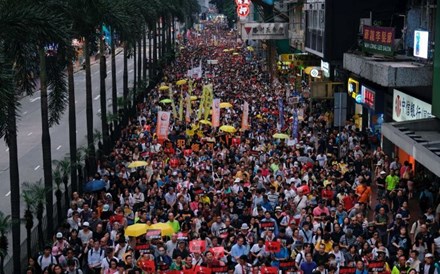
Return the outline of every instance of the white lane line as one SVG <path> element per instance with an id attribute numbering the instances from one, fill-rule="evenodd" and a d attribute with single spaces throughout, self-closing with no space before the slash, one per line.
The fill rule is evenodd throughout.
<path id="1" fill-rule="evenodd" d="M 79 101 L 75 100 L 75 104 L 79 103 L 77 102 Z"/>
<path id="2" fill-rule="evenodd" d="M 29 136 L 30 136 L 34 133 L 31 132 L 26 135 Z"/>
<path id="3" fill-rule="evenodd" d="M 28 112 L 29 111 L 25 111 L 24 113 L 23 111 L 23 115 L 26 115 Z"/>
<path id="4" fill-rule="evenodd" d="M 39 165 L 35 167 L 34 170 L 35 171 L 39 169 L 40 167 L 40 165 Z"/>
<path id="5" fill-rule="evenodd" d="M 62 146 L 63 145 L 59 145 L 56 149 L 57 150 L 59 150 Z"/>
<path id="6" fill-rule="evenodd" d="M 110 74 L 112 71 L 110 70 L 106 73 Z"/>
<path id="7" fill-rule="evenodd" d="M 97 95 L 94 99 L 94 100 L 98 100 L 100 97 L 100 95 Z"/>
<path id="8" fill-rule="evenodd" d="M 98 108 L 97 113 L 101 113 L 101 109 L 99 109 Z"/>
<path id="9" fill-rule="evenodd" d="M 98 71 L 97 71 L 92 74 L 95 75 L 100 72 Z"/>
<path id="10" fill-rule="evenodd" d="M 134 69 L 132 69 L 128 71 L 130 73 L 134 71 Z"/>
<path id="11" fill-rule="evenodd" d="M 117 74 L 121 73 L 123 70 L 119 70 L 118 72 L 117 70 Z"/>
<path id="12" fill-rule="evenodd" d="M 9 148 L 5 148 L 7 149 L 4 151 L 8 152 L 9 150 Z"/>
<path id="13" fill-rule="evenodd" d="M 36 101 L 42 99 L 40 97 L 36 97 L 36 98 L 30 100 L 31 103 L 32 101 L 32 103 Z"/>
<path id="14" fill-rule="evenodd" d="M 8 193 L 7 192 L 5 196 L 7 197 L 10 196 L 11 192 L 10 190 Z"/>

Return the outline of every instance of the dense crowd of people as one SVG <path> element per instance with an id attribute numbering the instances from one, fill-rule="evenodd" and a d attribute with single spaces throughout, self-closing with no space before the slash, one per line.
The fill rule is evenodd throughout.
<path id="1" fill-rule="evenodd" d="M 180 40 L 179 56 L 164 72 L 164 84 L 173 87 L 175 82 L 186 77 L 187 71 L 201 63 L 204 76 L 181 86 L 174 86 L 173 99 L 176 103 L 190 91 L 189 84 L 193 85 L 192 96 L 201 97 L 204 84 L 212 84 L 215 97 L 233 105 L 221 110 L 220 121 L 237 129 L 236 133 L 228 133 L 197 121 L 198 100 L 194 100 L 189 122 L 173 116 L 167 140 L 156 140 L 157 111 L 172 111 L 173 105 L 179 110 L 183 104 L 165 104 L 159 102 L 171 95 L 159 87 L 153 90 L 137 108 L 137 116 L 131 119 L 111 153 L 100 162 L 94 180 L 102 180 L 107 184 L 102 191 L 73 195 L 66 224 L 58 228 L 53 244 L 46 246 L 39 256 L 30 259 L 26 273 L 174 273 L 301 273 L 307 274 L 318 273 L 408 273 L 439 274 L 440 240 L 438 189 L 426 188 L 420 192 L 413 182 L 413 168 L 410 163 L 388 158 L 366 129 L 359 129 L 351 119 L 340 131 L 333 128 L 332 109 L 326 101 L 312 102 L 305 96 L 292 103 L 295 86 L 281 79 L 271 81 L 265 64 L 251 47 L 237 40 L 235 33 L 217 25 L 206 24 L 202 34 L 195 31 Z M 145 224 L 147 228 L 157 223 L 167 223 L 175 233 L 157 238 L 146 233 L 138 237 L 128 237 L 124 231 L 133 224 Z M 249 128 L 240 131 L 244 101 L 249 104 Z M 147 166 L 128 169 L 129 163 L 145 159 Z M 408 208 L 410 200 L 420 200 L 421 211 Z M 287 133 L 291 140 L 273 138 L 274 133 Z M 295 112 L 298 117 L 297 121 L 291 118 Z"/>

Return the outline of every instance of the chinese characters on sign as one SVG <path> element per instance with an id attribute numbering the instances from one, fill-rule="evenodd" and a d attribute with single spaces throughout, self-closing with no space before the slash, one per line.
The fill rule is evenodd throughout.
<path id="1" fill-rule="evenodd" d="M 288 27 L 287 23 L 244 23 L 242 29 L 242 39 L 245 40 L 251 39 L 254 40 L 279 39 L 288 39 Z"/>
<path id="2" fill-rule="evenodd" d="M 364 26 L 363 27 L 363 35 L 364 49 L 366 52 L 375 53 L 386 55 L 393 55 L 394 51 L 393 52 L 394 34 L 394 28 L 388 27 Z"/>
<path id="3" fill-rule="evenodd" d="M 375 92 L 368 88 L 364 86 L 362 86 L 361 89 L 362 97 L 361 102 L 367 107 L 374 110 L 375 108 Z"/>
<path id="4" fill-rule="evenodd" d="M 393 113 L 392 117 L 394 121 L 398 122 L 412 120 L 421 119 L 433 117 L 431 114 L 432 105 L 424 102 L 420 100 L 397 90 L 394 90 L 393 97 Z"/>
<path id="5" fill-rule="evenodd" d="M 242 18 L 246 17 L 249 15 L 250 11 L 250 4 L 251 0 L 236 0 L 237 10 L 237 15 Z"/>

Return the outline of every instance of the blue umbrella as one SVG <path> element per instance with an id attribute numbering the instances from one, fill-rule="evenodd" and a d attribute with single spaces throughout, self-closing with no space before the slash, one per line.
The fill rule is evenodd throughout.
<path id="1" fill-rule="evenodd" d="M 101 190 L 105 188 L 106 184 L 103 180 L 93 180 L 85 184 L 84 191 L 87 192 L 92 192 Z"/>

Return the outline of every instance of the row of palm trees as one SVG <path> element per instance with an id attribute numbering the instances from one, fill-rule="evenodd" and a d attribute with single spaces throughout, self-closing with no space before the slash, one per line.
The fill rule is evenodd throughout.
<path id="1" fill-rule="evenodd" d="M 93 123 L 92 86 L 90 64 L 91 47 L 99 47 L 100 81 L 102 155 L 110 150 L 112 138 L 110 132 L 117 133 L 119 128 L 127 121 L 130 110 L 149 84 L 154 83 L 163 63 L 172 56 L 175 43 L 175 21 L 184 22 L 186 27 L 192 26 L 193 14 L 199 12 L 198 0 L 63 0 L 0 0 L 0 72 L 0 137 L 4 138 L 9 148 L 11 204 L 12 242 L 14 265 L 14 273 L 21 273 L 20 250 L 20 185 L 17 146 L 17 122 L 20 105 L 19 98 L 34 93 L 37 79 L 40 83 L 42 144 L 43 157 L 45 205 L 37 205 L 37 215 L 46 210 L 47 220 L 53 220 L 53 185 L 55 181 L 57 202 L 61 200 L 62 193 L 60 187 L 62 181 L 66 190 L 69 176 L 71 180 L 72 191 L 81 190 L 82 178 L 88 178 L 79 172 L 80 168 L 77 152 L 74 77 L 74 60 L 75 52 L 71 42 L 73 38 L 83 41 L 83 50 L 85 61 L 85 79 L 87 146 L 86 152 L 87 174 L 93 174 L 96 170 L 96 152 Z M 51 142 L 49 129 L 60 121 L 67 106 L 69 117 L 69 137 L 70 149 L 69 158 L 57 163 L 54 171 L 52 165 Z M 107 113 L 106 79 L 107 75 L 104 34 L 104 26 L 110 30 L 111 42 L 112 111 Z M 117 97 L 116 68 L 116 35 L 123 46 L 123 99 Z M 135 66 L 134 75 L 135 83 L 130 91 L 128 84 L 128 57 L 133 57 Z M 53 223 L 49 221 L 47 226 L 46 237 L 51 240 L 53 233 Z M 0 246 L 0 257 L 3 261 L 5 249 Z M 31 210 L 29 206 L 25 213 L 29 216 Z M 69 199 L 66 191 L 65 202 Z M 63 210 L 57 203 L 58 210 Z"/>

